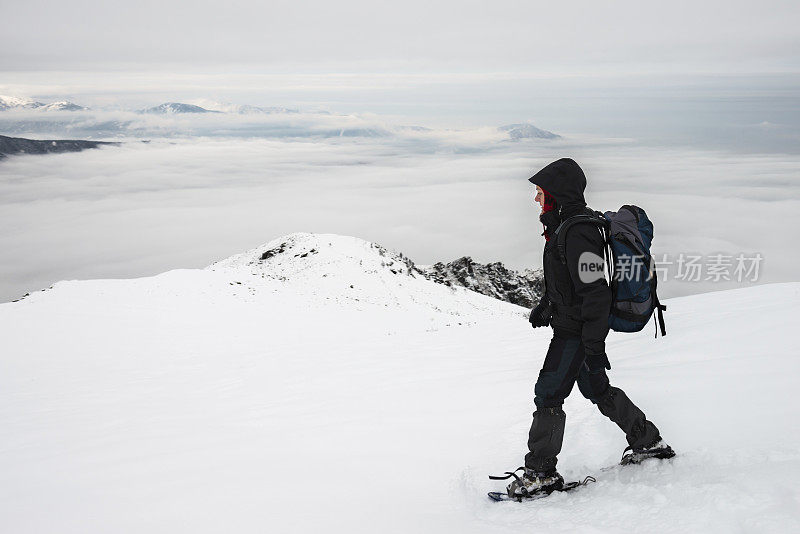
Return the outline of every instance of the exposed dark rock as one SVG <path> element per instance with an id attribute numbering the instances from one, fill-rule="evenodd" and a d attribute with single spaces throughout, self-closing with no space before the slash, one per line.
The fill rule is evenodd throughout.
<path id="1" fill-rule="evenodd" d="M 300 257 L 304 258 L 308 256 L 310 255 L 308 254 L 314 255 L 312 254 L 316 254 L 319 252 L 314 248 L 313 248 L 307 252 L 297 254 L 296 253 L 294 257 Z"/>
<path id="2" fill-rule="evenodd" d="M 0 135 L 0 159 L 8 155 L 25 154 L 38 154 L 72 152 L 87 149 L 97 148 L 104 145 L 119 145 L 119 143 L 81 140 L 34 140 L 22 138 L 9 137 Z"/>
<path id="3" fill-rule="evenodd" d="M 285 252 L 287 245 L 286 241 L 280 245 L 281 246 L 266 251 L 261 255 L 260 260 L 263 261 L 268 259 L 278 254 Z"/>
<path id="4" fill-rule="evenodd" d="M 430 280 L 450 286 L 461 286 L 476 292 L 525 307 L 533 307 L 541 298 L 543 291 L 543 279 L 541 270 L 526 270 L 522 273 L 508 269 L 500 262 L 485 264 L 476 263 L 469 257 L 463 257 L 446 264 L 440 262 L 428 267 L 416 267 L 417 271 Z"/>

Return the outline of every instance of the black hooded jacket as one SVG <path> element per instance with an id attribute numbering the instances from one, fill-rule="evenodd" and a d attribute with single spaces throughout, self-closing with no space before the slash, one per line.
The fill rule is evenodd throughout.
<path id="1" fill-rule="evenodd" d="M 602 259 L 604 252 L 604 242 L 601 232 L 595 225 L 582 223 L 570 226 L 565 241 L 566 265 L 562 263 L 559 257 L 555 238 L 551 238 L 545 245 L 543 260 L 546 293 L 544 298 L 549 298 L 554 312 L 551 323 L 555 334 L 564 337 L 581 337 L 587 356 L 605 354 L 605 339 L 608 333 L 608 319 L 611 303 L 611 291 L 604 277 L 587 282 L 581 280 L 579 263 L 592 256 L 583 253 L 591 253 Z M 573 215 L 589 212 L 583 195 L 586 185 L 585 175 L 576 162 L 568 158 L 563 158 L 548 165 L 528 180 L 542 188 L 555 198 L 558 211 L 556 216 L 543 217 L 543 222 L 548 226 L 547 231 L 552 235 L 558 223 Z"/>

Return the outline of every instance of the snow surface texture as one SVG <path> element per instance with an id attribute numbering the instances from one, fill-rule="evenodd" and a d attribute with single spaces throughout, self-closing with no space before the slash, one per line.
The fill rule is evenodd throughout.
<path id="1" fill-rule="evenodd" d="M 448 286 L 460 286 L 481 294 L 525 307 L 529 309 L 540 300 L 543 289 L 543 273 L 541 269 L 529 269 L 521 273 L 508 269 L 500 262 L 481 264 L 466 256 L 447 263 L 440 262 L 430 266 L 416 265 L 410 258 L 387 250 L 382 246 L 356 239 L 333 235 L 322 237 L 305 233 L 297 233 L 273 241 L 257 248 L 215 264 L 211 268 L 239 267 L 244 266 L 252 268 L 254 274 L 284 280 L 288 277 L 295 279 L 302 277 L 316 288 L 327 286 L 334 279 L 334 288 L 339 287 L 338 275 L 357 279 L 365 272 L 371 275 L 368 279 L 375 280 L 382 275 L 392 274 L 391 280 L 381 280 L 384 287 L 395 285 L 397 275 L 404 274 L 412 278 L 423 277 Z M 400 287 L 400 297 L 405 299 L 409 295 L 401 282 Z M 364 296 L 355 297 L 356 291 L 346 297 L 358 300 Z M 328 239 L 327 243 L 318 239 Z M 315 258 L 323 250 L 323 255 Z M 378 288 L 370 287 L 371 292 Z"/>
<path id="2" fill-rule="evenodd" d="M 800 532 L 800 435 L 795 388 L 800 350 L 794 331 L 799 311 L 800 283 L 776 284 L 667 300 L 668 336 L 654 341 L 651 331 L 609 336 L 610 378 L 644 409 L 679 455 L 674 460 L 600 471 L 617 462 L 626 442 L 621 432 L 576 392 L 568 399 L 566 439 L 558 467 L 568 480 L 594 473 L 598 483 L 532 503 L 492 503 L 485 492 L 503 487 L 485 476 L 521 465 L 532 409 L 532 389 L 551 335 L 547 329 L 531 330 L 520 307 L 414 276 L 400 256 L 358 239 L 328 235 L 294 234 L 200 270 L 174 270 L 151 278 L 60 282 L 21 301 L 0 305 L 0 474 L 0 531 L 17 533 L 236 532 L 605 532 Z M 286 242 L 284 252 L 260 259 Z"/>
<path id="3" fill-rule="evenodd" d="M 255 279 L 246 286 L 249 292 L 256 293 L 259 282 L 276 293 L 292 292 L 292 296 L 302 296 L 302 308 L 328 307 L 331 303 L 337 305 L 334 313 L 369 311 L 371 315 L 395 315 L 399 309 L 409 316 L 397 321 L 398 329 L 412 325 L 436 327 L 469 324 L 489 316 L 526 316 L 527 310 L 460 288 L 431 283 L 414 265 L 412 261 L 379 245 L 355 238 L 335 235 L 296 233 L 274 240 L 262 246 L 211 265 L 208 269 L 225 273 L 234 278 Z M 395 321 L 387 316 L 387 323 Z"/>

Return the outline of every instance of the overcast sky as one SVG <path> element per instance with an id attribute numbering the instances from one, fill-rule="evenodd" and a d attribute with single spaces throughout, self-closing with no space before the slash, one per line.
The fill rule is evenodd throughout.
<path id="1" fill-rule="evenodd" d="M 0 64 L 4 70 L 55 70 L 78 68 L 115 68 L 204 65 L 222 70 L 236 64 L 272 69 L 277 67 L 351 71 L 431 69 L 435 71 L 508 71 L 544 74 L 622 74 L 634 72 L 755 73 L 796 71 L 798 67 L 800 4 L 793 0 L 733 2 L 729 0 L 650 2 L 635 0 L 608 2 L 584 1 L 408 1 L 340 0 L 207 1 L 121 0 L 64 2 L 33 0 L 22 2 L 3 1 L 0 23 Z"/>

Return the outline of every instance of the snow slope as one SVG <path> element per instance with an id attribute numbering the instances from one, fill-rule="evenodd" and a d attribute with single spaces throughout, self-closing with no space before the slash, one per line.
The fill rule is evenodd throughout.
<path id="1" fill-rule="evenodd" d="M 651 331 L 610 336 L 611 382 L 623 388 L 659 427 L 680 456 L 667 462 L 599 471 L 617 461 L 626 443 L 620 431 L 575 391 L 566 404 L 568 430 L 559 468 L 568 479 L 595 473 L 597 484 L 535 503 L 491 503 L 484 493 L 501 485 L 485 477 L 521 465 L 532 408 L 532 388 L 550 337 L 545 329 L 530 330 L 522 308 L 458 288 L 450 288 L 407 274 L 402 257 L 360 239 L 296 233 L 200 270 L 179 270 L 134 280 L 66 281 L 14 303 L 0 305 L 0 532 L 54 532 L 508 532 L 514 530 L 580 532 L 800 532 L 800 436 L 796 392 L 800 350 L 793 328 L 797 323 L 800 283 L 777 284 L 668 300 L 668 336 L 654 341 Z"/>

